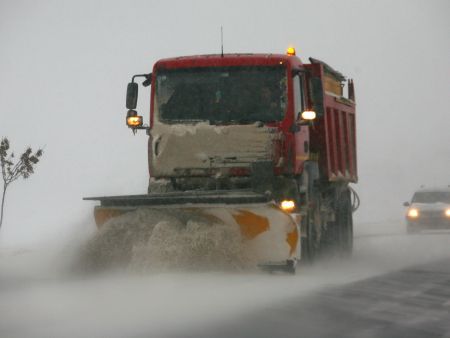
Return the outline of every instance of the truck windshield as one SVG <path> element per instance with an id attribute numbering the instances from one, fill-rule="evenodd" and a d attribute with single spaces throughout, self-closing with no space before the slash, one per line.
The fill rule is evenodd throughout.
<path id="1" fill-rule="evenodd" d="M 169 123 L 177 123 L 197 121 L 208 121 L 212 124 L 252 123 L 257 121 L 268 122 L 282 120 L 285 114 L 287 98 L 286 91 L 287 83 L 286 68 L 282 66 L 256 66 L 248 67 L 217 67 L 158 70 L 156 82 L 156 111 L 161 121 Z"/>
<path id="2" fill-rule="evenodd" d="M 414 203 L 436 203 L 438 202 L 450 204 L 450 192 L 442 192 L 436 191 L 438 192 L 418 192 L 414 194 L 412 201 Z"/>

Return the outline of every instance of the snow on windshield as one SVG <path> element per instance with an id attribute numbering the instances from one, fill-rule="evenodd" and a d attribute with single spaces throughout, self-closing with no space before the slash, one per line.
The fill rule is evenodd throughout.
<path id="1" fill-rule="evenodd" d="M 271 66 L 253 67 L 222 67 L 158 70 L 156 93 L 156 103 L 160 120 L 167 122 L 192 121 L 208 121 L 212 123 L 237 121 L 242 123 L 260 121 L 267 122 L 281 120 L 285 114 L 287 100 L 286 95 L 287 80 L 285 68 L 280 66 Z"/>

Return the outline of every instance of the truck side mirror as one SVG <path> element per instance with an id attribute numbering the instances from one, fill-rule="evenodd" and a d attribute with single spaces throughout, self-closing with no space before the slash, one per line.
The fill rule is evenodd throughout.
<path id="1" fill-rule="evenodd" d="M 410 203 L 409 202 L 405 202 L 404 201 L 403 206 L 408 207 L 410 206 Z"/>
<path id="2" fill-rule="evenodd" d="M 131 110 L 135 109 L 137 105 L 138 95 L 138 84 L 134 82 L 130 82 L 127 87 L 126 104 L 126 108 Z"/>

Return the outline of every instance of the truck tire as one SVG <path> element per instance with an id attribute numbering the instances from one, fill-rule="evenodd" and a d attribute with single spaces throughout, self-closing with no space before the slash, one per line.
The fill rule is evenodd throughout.
<path id="1" fill-rule="evenodd" d="M 302 202 L 306 208 L 305 216 L 302 219 L 301 229 L 303 233 L 301 239 L 301 258 L 304 263 L 312 264 L 315 260 L 319 251 L 318 239 L 317 222 L 320 222 L 320 201 L 318 195 L 315 191 L 314 186 L 314 181 L 318 179 L 319 175 L 318 167 L 316 162 L 305 162 L 301 182 L 304 192 L 302 197 L 303 201 Z"/>
<path id="2" fill-rule="evenodd" d="M 301 259 L 303 263 L 311 264 L 315 261 L 316 255 L 316 249 L 314 224 L 311 220 L 311 216 L 309 214 L 303 218 L 302 223 L 302 228 L 306 233 L 306 237 L 302 236 L 301 239 Z"/>
<path id="3" fill-rule="evenodd" d="M 336 221 L 338 228 L 338 232 L 339 236 L 338 240 L 339 250 L 342 256 L 347 257 L 351 256 L 353 249 L 353 227 L 352 208 L 350 190 L 346 189 L 340 196 L 337 204 L 336 217 Z"/>
<path id="4" fill-rule="evenodd" d="M 335 220 L 331 222 L 328 222 L 326 229 L 323 234 L 322 239 L 322 244 L 324 248 L 324 254 L 328 257 L 340 256 L 347 257 L 351 255 L 353 247 L 353 231 L 352 208 L 349 189 L 346 189 L 334 196 L 334 207 Z"/>

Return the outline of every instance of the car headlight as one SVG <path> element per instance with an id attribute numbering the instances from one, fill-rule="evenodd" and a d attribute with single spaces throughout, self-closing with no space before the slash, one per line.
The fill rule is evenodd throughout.
<path id="1" fill-rule="evenodd" d="M 419 217 L 419 210 L 415 208 L 410 208 L 407 213 L 407 216 L 410 218 L 415 218 Z"/>
<path id="2" fill-rule="evenodd" d="M 445 216 L 450 218 L 450 208 L 449 208 L 445 210 Z"/>

